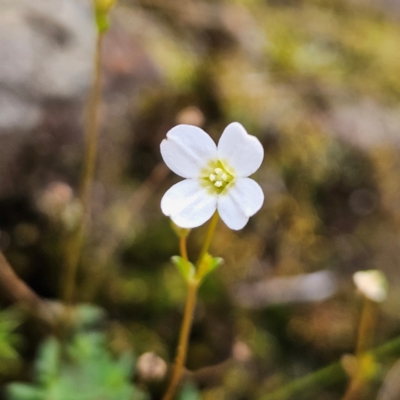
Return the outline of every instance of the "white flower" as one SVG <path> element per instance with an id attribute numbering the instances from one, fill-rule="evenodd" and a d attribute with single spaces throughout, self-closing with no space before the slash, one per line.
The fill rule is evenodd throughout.
<path id="1" fill-rule="evenodd" d="M 255 214 L 262 206 L 264 197 L 261 187 L 253 180 L 247 177 L 256 171 L 262 163 L 264 152 L 260 141 L 255 137 L 249 135 L 241 124 L 234 122 L 227 126 L 222 135 L 217 146 L 208 134 L 198 127 L 187 125 L 179 125 L 171 129 L 161 144 L 161 154 L 166 164 L 173 172 L 186 179 L 176 184 L 169 189 L 162 198 L 161 205 L 162 212 L 171 218 L 176 225 L 185 228 L 194 228 L 208 221 L 217 209 L 221 218 L 230 229 L 237 230 L 243 228 L 248 221 L 249 217 Z"/>
<path id="2" fill-rule="evenodd" d="M 360 271 L 356 272 L 353 276 L 353 280 L 359 291 L 361 292 L 369 299 L 376 302 L 381 302 L 385 300 L 387 296 L 387 281 L 385 275 L 381 271 L 375 270 L 369 270 L 365 271 Z"/>

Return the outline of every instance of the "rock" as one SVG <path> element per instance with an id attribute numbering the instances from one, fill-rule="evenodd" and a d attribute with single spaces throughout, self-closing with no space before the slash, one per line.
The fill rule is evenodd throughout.
<path id="1" fill-rule="evenodd" d="M 400 131 L 400 115 L 398 109 L 393 109 L 381 106 L 372 99 L 361 99 L 360 101 L 349 104 L 340 104 L 334 105 L 325 122 L 326 131 L 342 140 L 362 149 L 369 150 L 375 147 L 386 145 L 400 147 L 400 137 L 398 132 Z"/>
<path id="2" fill-rule="evenodd" d="M 92 81 L 96 34 L 91 0 L 0 0 L 0 197 L 29 194 L 38 189 L 42 189 L 54 181 L 66 182 L 75 188 L 78 181 L 83 152 L 83 114 L 87 97 Z M 115 178 L 120 172 L 117 167 L 110 168 L 118 160 L 123 160 L 128 150 L 131 131 L 126 119 L 136 108 L 132 106 L 132 99 L 137 99 L 141 88 L 158 79 L 155 69 L 141 43 L 119 21 L 117 9 L 112 14 L 113 23 L 103 41 L 102 73 L 104 101 L 100 113 L 102 129 L 99 147 L 99 162 L 98 179 L 115 182 Z"/>
<path id="3" fill-rule="evenodd" d="M 95 30 L 90 0 L 81 1 L 75 0 L 0 0 L 0 177 L 0 197 L 18 192 L 17 185 L 27 187 L 28 178 L 23 182 L 18 174 L 33 167 L 26 158 L 26 150 L 39 145 L 40 151 L 58 153 L 48 146 L 49 140 L 56 143 L 60 140 L 65 142 L 66 138 L 60 136 L 66 133 L 65 129 L 59 129 L 64 122 L 69 121 L 69 127 L 79 132 L 78 126 L 82 117 L 82 103 L 86 96 L 91 81 L 92 63 L 95 46 Z M 34 151 L 29 151 L 30 160 L 38 158 Z M 58 115 L 62 115 L 61 121 L 53 122 Z M 56 134 L 49 129 L 49 122 Z M 49 111 L 53 113 L 50 117 Z"/>
<path id="4" fill-rule="evenodd" d="M 67 101 L 81 99 L 86 95 L 92 70 L 92 60 L 95 44 L 95 33 L 90 1 L 64 0 L 0 0 L 0 80 L 0 102 L 2 106 L 0 116 L 0 134 L 12 131 L 26 131 L 37 127 L 41 120 L 40 104 L 51 99 Z"/>
<path id="5" fill-rule="evenodd" d="M 400 3 L 396 0 L 351 0 L 350 3 L 356 6 L 367 6 L 384 12 L 388 16 L 392 18 L 400 18 Z"/>

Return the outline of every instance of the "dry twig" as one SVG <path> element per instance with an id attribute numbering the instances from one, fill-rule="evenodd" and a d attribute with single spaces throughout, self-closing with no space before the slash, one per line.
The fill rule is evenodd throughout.
<path id="1" fill-rule="evenodd" d="M 11 302 L 20 304 L 31 313 L 45 322 L 53 327 L 55 319 L 51 308 L 47 302 L 39 296 L 24 282 L 16 274 L 2 252 L 0 252 L 0 290 Z"/>

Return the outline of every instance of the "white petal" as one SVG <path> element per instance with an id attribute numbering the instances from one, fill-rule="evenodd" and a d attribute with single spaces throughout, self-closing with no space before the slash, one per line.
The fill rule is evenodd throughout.
<path id="1" fill-rule="evenodd" d="M 219 196 L 218 203 L 218 211 L 221 218 L 230 229 L 237 230 L 242 229 L 247 223 L 249 218 L 257 212 L 262 206 L 264 199 L 264 195 L 260 186 L 253 180 L 249 178 L 239 178 L 233 187 L 228 189 L 227 193 Z"/>
<path id="2" fill-rule="evenodd" d="M 264 150 L 262 145 L 258 139 L 254 136 L 249 135 L 241 124 L 237 122 L 234 122 L 227 126 L 220 139 L 218 145 L 218 158 L 229 167 L 233 168 L 235 176 L 240 177 L 246 177 L 254 173 L 261 165 L 264 155 Z"/>
<path id="3" fill-rule="evenodd" d="M 186 179 L 172 186 L 164 195 L 161 201 L 161 208 L 163 213 L 171 218 L 175 224 L 183 228 L 194 228 L 201 225 L 211 218 L 217 207 L 217 195 L 211 195 L 202 187 L 197 179 Z"/>
<path id="4" fill-rule="evenodd" d="M 201 129 L 197 127 L 189 125 L 178 125 L 170 130 L 167 134 L 167 138 L 163 140 L 160 147 L 162 156 L 165 162 L 170 169 L 177 174 L 185 178 L 197 178 L 201 169 L 211 160 L 215 160 L 217 157 L 216 145 L 209 135 Z"/>

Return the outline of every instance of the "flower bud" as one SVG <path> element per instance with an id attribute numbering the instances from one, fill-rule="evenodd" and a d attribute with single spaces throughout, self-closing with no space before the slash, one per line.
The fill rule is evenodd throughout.
<path id="1" fill-rule="evenodd" d="M 142 380 L 146 381 L 160 381 L 165 378 L 167 371 L 167 365 L 164 360 L 152 352 L 146 352 L 139 357 L 137 363 L 137 367 L 138 373 Z"/>
<path id="2" fill-rule="evenodd" d="M 116 1 L 117 0 L 94 0 L 94 5 L 97 13 L 98 12 L 108 13 L 113 6 L 115 5 Z"/>
<path id="3" fill-rule="evenodd" d="M 109 26 L 109 19 L 108 14 L 109 12 L 116 2 L 116 0 L 94 0 L 94 4 L 96 20 L 97 28 L 99 33 L 102 33 L 108 30 Z"/>
<path id="4" fill-rule="evenodd" d="M 353 276 L 353 280 L 359 291 L 363 293 L 364 296 L 373 301 L 377 302 L 381 302 L 385 300 L 387 296 L 387 280 L 385 276 L 381 271 L 375 270 L 368 270 L 366 271 L 360 271 L 356 272 Z"/>

